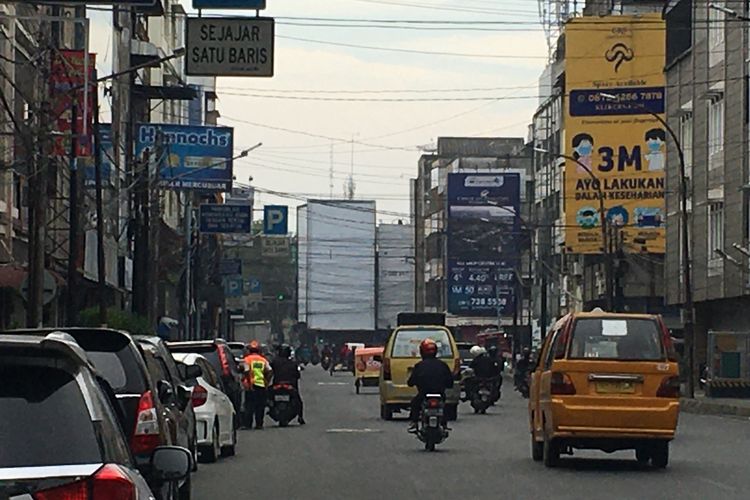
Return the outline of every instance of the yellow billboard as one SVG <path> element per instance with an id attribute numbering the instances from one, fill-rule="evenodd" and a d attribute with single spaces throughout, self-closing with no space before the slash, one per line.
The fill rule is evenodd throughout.
<path id="1" fill-rule="evenodd" d="M 608 239 L 611 251 L 665 253 L 665 162 L 667 131 L 654 115 L 664 118 L 665 106 L 665 26 L 659 15 L 584 17 L 571 20 L 565 27 L 566 77 L 565 123 L 565 190 L 564 197 L 566 248 L 569 253 L 598 254 L 604 251 L 599 202 L 602 197 L 609 229 Z"/>

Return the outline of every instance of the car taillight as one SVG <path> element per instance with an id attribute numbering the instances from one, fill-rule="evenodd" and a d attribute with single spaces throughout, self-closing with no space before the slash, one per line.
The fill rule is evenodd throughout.
<path id="1" fill-rule="evenodd" d="M 193 389 L 192 396 L 191 395 L 192 406 L 195 408 L 203 405 L 207 402 L 208 396 L 208 391 L 204 387 L 200 385 L 196 385 Z"/>
<path id="2" fill-rule="evenodd" d="M 657 391 L 657 397 L 672 398 L 679 398 L 681 390 L 680 384 L 680 380 L 678 376 L 671 376 L 664 379 L 660 385 Z"/>
<path id="3" fill-rule="evenodd" d="M 552 395 L 576 395 L 576 390 L 571 378 L 567 374 L 560 372 L 554 372 L 551 374 L 550 391 Z"/>
<path id="4" fill-rule="evenodd" d="M 220 346 L 218 346 L 218 352 L 220 361 L 222 368 L 222 375 L 225 377 L 232 377 L 232 375 L 227 355 L 224 349 Z"/>
<path id="5" fill-rule="evenodd" d="M 135 455 L 150 454 L 157 447 L 161 444 L 161 438 L 159 430 L 159 426 L 157 410 L 154 404 L 152 392 L 147 390 L 141 397 L 138 406 L 134 433 L 131 442 L 131 450 Z"/>
<path id="6" fill-rule="evenodd" d="M 127 475 L 116 465 L 105 465 L 90 478 L 32 494 L 34 500 L 134 500 L 136 491 L 133 483 Z"/>
<path id="7" fill-rule="evenodd" d="M 391 366 L 391 362 L 389 358 L 385 358 L 383 362 L 382 369 L 383 367 L 383 374 L 384 380 L 392 380 Z"/>

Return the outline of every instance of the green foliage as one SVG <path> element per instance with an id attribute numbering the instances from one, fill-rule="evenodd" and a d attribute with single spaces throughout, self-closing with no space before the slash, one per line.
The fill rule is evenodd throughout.
<path id="1" fill-rule="evenodd" d="M 114 307 L 107 310 L 107 321 L 106 326 L 113 329 L 123 330 L 135 335 L 139 334 L 150 335 L 154 334 L 155 330 L 149 322 L 147 318 Z M 93 307 L 81 311 L 79 314 L 79 323 L 83 326 L 94 327 L 101 326 L 98 307 Z"/>

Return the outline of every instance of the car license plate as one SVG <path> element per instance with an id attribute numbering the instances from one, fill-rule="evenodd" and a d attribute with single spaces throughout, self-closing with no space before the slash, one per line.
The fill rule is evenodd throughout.
<path id="1" fill-rule="evenodd" d="M 430 417 L 429 420 L 429 427 L 437 427 L 438 425 L 438 418 L 436 417 Z"/>
<path id="2" fill-rule="evenodd" d="M 277 395 L 274 397 L 274 401 L 283 402 L 289 402 L 290 400 L 290 396 L 288 395 Z"/>
<path id="3" fill-rule="evenodd" d="M 635 382 L 596 382 L 596 392 L 602 394 L 631 394 L 635 393 Z"/>

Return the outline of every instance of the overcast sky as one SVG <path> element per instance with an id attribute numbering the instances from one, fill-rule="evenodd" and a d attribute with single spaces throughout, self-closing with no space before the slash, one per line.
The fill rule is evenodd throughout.
<path id="1" fill-rule="evenodd" d="M 380 220 L 393 221 L 399 213 L 408 218 L 409 179 L 415 176 L 421 146 L 433 144 L 438 136 L 498 136 L 525 137 L 537 101 L 537 80 L 544 67 L 547 48 L 538 18 L 537 0 L 269 0 L 265 15 L 277 17 L 274 79 L 219 78 L 220 124 L 235 127 L 235 145 L 240 150 L 262 141 L 263 146 L 235 164 L 236 178 L 245 182 L 250 175 L 258 187 L 291 194 L 282 198 L 261 193 L 260 203 L 300 204 L 298 198 L 329 197 L 330 150 L 333 144 L 334 197 L 341 197 L 352 159 L 352 137 L 354 141 L 354 173 L 357 199 L 377 199 Z M 111 66 L 111 14 L 93 13 L 91 50 L 98 53 L 100 72 Z M 498 24 L 443 25 L 408 25 L 427 29 L 389 29 L 374 27 L 374 20 L 492 21 Z M 460 53 L 464 56 L 420 54 L 316 43 L 312 41 L 418 51 Z M 362 19 L 365 27 L 339 28 L 310 18 Z M 402 102 L 360 102 L 339 100 L 346 99 L 407 99 Z M 326 98 L 334 101 L 305 100 L 300 97 Z M 445 99 L 496 98 L 492 101 Z M 375 89 L 379 93 L 350 93 Z"/>

